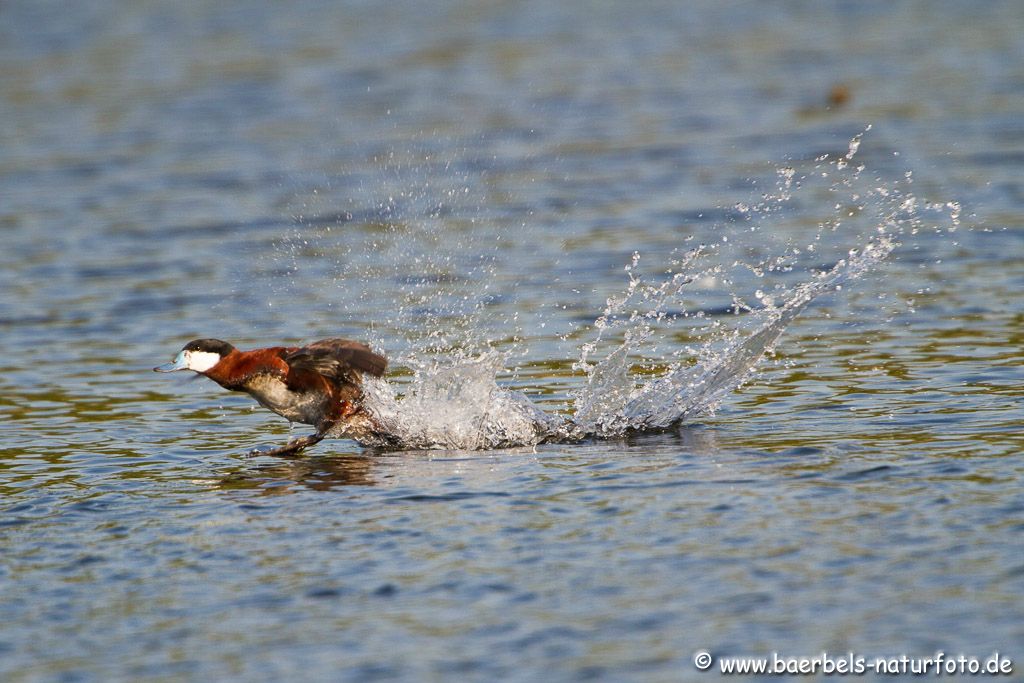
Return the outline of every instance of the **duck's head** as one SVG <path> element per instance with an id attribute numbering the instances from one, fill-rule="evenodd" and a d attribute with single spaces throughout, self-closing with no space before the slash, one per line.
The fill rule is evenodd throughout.
<path id="1" fill-rule="evenodd" d="M 231 344 L 217 339 L 199 339 L 187 343 L 171 362 L 154 368 L 155 372 L 171 372 L 181 370 L 192 370 L 199 373 L 206 372 L 219 363 L 222 358 L 232 353 L 235 349 Z"/>

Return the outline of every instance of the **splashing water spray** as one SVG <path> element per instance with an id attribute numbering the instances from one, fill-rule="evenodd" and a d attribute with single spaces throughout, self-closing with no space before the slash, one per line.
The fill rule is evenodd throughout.
<path id="1" fill-rule="evenodd" d="M 882 263 L 906 237 L 924 229 L 923 213 L 941 214 L 954 231 L 959 223 L 959 206 L 954 202 L 931 204 L 918 200 L 910 190 L 912 176 L 886 184 L 863 179 L 864 165 L 853 165 L 864 133 L 853 137 L 845 154 L 819 156 L 804 173 L 792 167 L 777 168 L 775 192 L 764 194 L 760 203 L 734 206 L 734 212 L 755 233 L 760 220 L 777 220 L 796 194 L 821 184 L 833 207 L 804 245 L 790 244 L 753 264 L 733 254 L 739 247 L 728 233 L 714 243 L 698 245 L 676 253 L 671 268 L 652 281 L 640 275 L 641 254 L 636 253 L 625 268 L 628 279 L 624 292 L 609 298 L 600 316 L 595 320 L 572 368 L 582 375 L 582 385 L 574 393 L 571 409 L 558 413 L 545 412 L 521 392 L 501 387 L 496 381 L 511 353 L 472 339 L 485 305 L 467 305 L 468 296 L 428 286 L 452 281 L 457 259 L 450 253 L 428 251 L 439 241 L 422 236 L 419 254 L 432 253 L 430 282 L 414 279 L 402 284 L 404 300 L 397 317 L 408 315 L 426 322 L 417 339 L 394 362 L 412 369 L 413 377 L 405 384 L 370 378 L 365 383 L 365 405 L 381 428 L 378 436 L 363 445 L 412 449 L 478 450 L 620 436 L 631 432 L 668 429 L 710 415 L 725 397 L 750 378 L 760 360 L 771 352 L 788 325 L 818 297 L 838 290 Z M 710 282 L 732 292 L 731 316 L 688 310 L 685 301 L 694 287 L 706 288 Z M 838 241 L 849 240 L 839 229 L 853 220 L 868 222 L 845 257 L 821 267 L 797 269 L 800 258 L 815 258 Z M 759 283 L 801 277 L 801 282 L 756 286 L 751 304 L 735 291 L 752 277 Z M 463 267 L 493 275 L 494 263 L 486 255 Z M 668 337 L 679 332 L 691 341 L 683 346 Z M 435 305 L 443 297 L 455 302 L 454 308 Z M 656 350 L 667 346 L 674 349 L 667 357 Z"/>

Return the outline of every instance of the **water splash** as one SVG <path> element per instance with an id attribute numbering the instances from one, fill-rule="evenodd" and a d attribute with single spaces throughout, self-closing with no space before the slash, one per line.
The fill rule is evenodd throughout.
<path id="1" fill-rule="evenodd" d="M 504 366 L 504 355 L 493 352 L 474 358 L 468 358 L 446 365 L 436 366 L 416 377 L 410 390 L 400 399 L 392 385 L 382 380 L 372 380 L 365 386 L 365 405 L 379 427 L 378 435 L 363 444 L 368 446 L 411 449 L 479 450 L 536 444 L 555 437 L 563 429 L 564 421 L 545 412 L 535 405 L 522 393 L 501 388 L 495 379 Z"/>
<path id="2" fill-rule="evenodd" d="M 418 373 L 404 396 L 399 397 L 394 386 L 383 380 L 367 381 L 365 403 L 381 431 L 363 445 L 389 448 L 478 450 L 537 444 L 546 441 L 572 441 L 592 437 L 611 437 L 637 431 L 664 429 L 711 413 L 721 400 L 749 378 L 759 360 L 769 352 L 787 327 L 816 297 L 836 290 L 842 283 L 859 277 L 883 261 L 898 244 L 885 235 L 809 281 L 795 287 L 781 306 L 764 308 L 756 313 L 756 329 L 744 335 L 739 329 L 728 334 L 724 347 L 710 353 L 711 342 L 703 351 L 703 358 L 695 363 L 677 362 L 661 375 L 637 384 L 630 374 L 632 352 L 650 330 L 627 331 L 624 340 L 601 361 L 587 366 L 587 384 L 576 393 L 575 410 L 568 418 L 543 411 L 523 393 L 501 387 L 495 379 L 505 366 L 506 355 L 495 352 L 435 365 Z M 674 275 L 665 283 L 674 286 L 688 278 Z M 589 343 L 583 353 L 584 358 L 595 346 Z"/>
<path id="3" fill-rule="evenodd" d="M 705 348 L 702 359 L 693 364 L 675 363 L 663 376 L 632 387 L 628 377 L 628 355 L 635 338 L 628 333 L 622 344 L 601 363 L 590 369 L 587 383 L 577 396 L 577 409 L 573 419 L 573 430 L 581 436 L 591 435 L 612 436 L 627 432 L 669 428 L 678 423 L 712 412 L 725 395 L 742 385 L 762 357 L 770 351 L 790 323 L 818 296 L 834 291 L 844 282 L 859 277 L 884 260 L 897 245 L 889 236 L 883 236 L 814 278 L 794 288 L 782 307 L 768 306 L 756 312 L 754 330 L 745 335 L 737 329 L 728 335 L 724 347 L 712 353 Z"/>
<path id="4" fill-rule="evenodd" d="M 771 351 L 789 325 L 817 298 L 836 291 L 880 265 L 909 236 L 924 228 L 923 212 L 941 213 L 958 225 L 959 207 L 955 202 L 923 203 L 910 190 L 912 176 L 890 183 L 863 180 L 864 165 L 853 166 L 864 132 L 852 139 L 845 153 L 819 156 L 802 174 L 793 166 L 776 169 L 776 187 L 758 202 L 734 206 L 739 225 L 720 225 L 721 239 L 677 253 L 668 271 L 650 281 L 641 275 L 639 252 L 625 268 L 628 280 L 625 291 L 608 299 L 573 367 L 583 380 L 563 414 L 543 411 L 524 394 L 500 386 L 497 379 L 507 366 L 510 353 L 494 351 L 489 342 L 468 343 L 465 335 L 453 344 L 439 323 L 443 312 L 429 316 L 421 338 L 433 343 L 408 348 L 398 361 L 415 372 L 405 385 L 379 380 L 367 381 L 365 403 L 380 431 L 363 445 L 412 449 L 487 449 L 619 435 L 636 431 L 664 429 L 711 414 L 723 399 L 750 378 L 760 360 Z M 784 208 L 815 184 L 832 205 L 804 243 L 773 244 L 759 223 L 785 219 Z M 692 288 L 728 291 L 732 301 L 727 316 L 687 305 Z M 802 260 L 819 259 L 842 242 L 860 245 L 829 266 L 801 265 Z M 482 305 L 459 310 L 462 321 L 480 320 Z M 742 254 L 768 251 L 765 257 L 750 263 Z M 743 235 L 754 235 L 756 250 L 743 243 Z M 474 324 L 463 325 L 459 332 L 473 331 Z M 849 238 L 850 225 L 861 237 Z M 681 346 L 672 335 L 690 340 Z"/>

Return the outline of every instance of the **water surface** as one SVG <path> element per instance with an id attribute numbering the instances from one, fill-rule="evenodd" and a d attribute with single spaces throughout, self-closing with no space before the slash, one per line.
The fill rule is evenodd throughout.
<path id="1" fill-rule="evenodd" d="M 0 11 L 0 319 L 5 351 L 0 363 L 0 677 L 8 681 L 217 680 L 694 680 L 693 652 L 877 655 L 1004 652 L 1024 666 L 1024 457 L 1024 309 L 1024 192 L 1020 168 L 1024 153 L 1024 16 L 1018 3 L 859 3 L 851 5 L 495 3 L 291 3 L 192 3 L 6 3 Z M 879 269 L 817 300 L 793 322 L 757 375 L 714 412 L 666 432 L 497 451 L 366 451 L 350 441 L 327 441 L 300 460 L 243 457 L 250 448 L 288 439 L 286 423 L 205 381 L 174 381 L 148 371 L 193 338 L 215 336 L 245 347 L 340 335 L 369 340 L 393 359 L 395 385 L 408 388 L 437 358 L 492 349 L 509 355 L 497 379 L 552 412 L 566 412 L 587 378 L 575 365 L 610 297 L 623 295 L 631 274 L 658 283 L 673 260 L 699 244 L 715 245 L 726 273 L 684 287 L 671 312 L 697 312 L 635 351 L 635 371 L 655 374 L 705 341 L 700 324 L 744 327 L 755 313 L 731 314 L 735 295 L 758 309 L 761 293 L 789 292 L 876 235 L 879 203 L 851 199 L 880 188 L 917 197 L 920 225 L 902 225 L 901 245 Z M 852 164 L 866 167 L 851 185 L 817 159 L 839 160 L 870 123 Z M 780 210 L 750 209 L 779 194 L 780 168 L 804 178 Z M 761 277 L 744 267 L 789 254 L 793 268 Z M 624 328 L 614 328 L 592 358 L 610 353 Z M 947 201 L 962 207 L 954 227 Z"/>

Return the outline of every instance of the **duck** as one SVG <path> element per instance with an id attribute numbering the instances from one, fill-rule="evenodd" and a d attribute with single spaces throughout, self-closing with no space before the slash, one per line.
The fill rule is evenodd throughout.
<path id="1" fill-rule="evenodd" d="M 320 442 L 329 434 L 365 441 L 375 434 L 376 427 L 373 418 L 363 405 L 363 375 L 382 377 L 387 368 L 388 360 L 363 343 L 342 338 L 323 339 L 300 347 L 275 346 L 244 351 L 223 340 L 208 338 L 193 340 L 184 345 L 171 362 L 152 368 L 156 372 L 191 371 L 211 379 L 225 389 L 247 393 L 262 406 L 292 422 L 313 425 L 316 430 L 314 434 L 293 439 L 283 446 L 253 451 L 252 454 L 286 456 L 295 454 Z"/>

